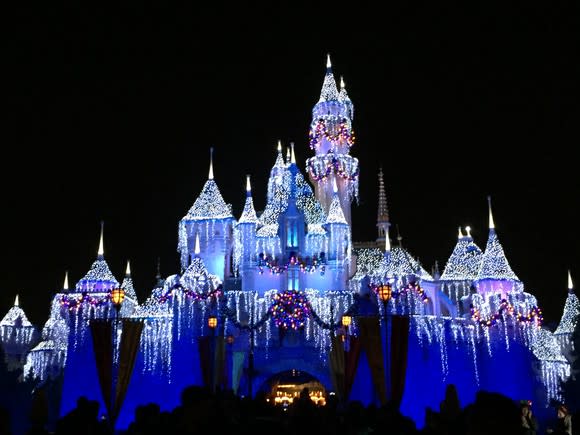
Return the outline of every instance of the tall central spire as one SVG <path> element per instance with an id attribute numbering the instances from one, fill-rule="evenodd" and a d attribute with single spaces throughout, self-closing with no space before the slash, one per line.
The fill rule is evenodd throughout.
<path id="1" fill-rule="evenodd" d="M 377 218 L 377 228 L 378 232 L 377 243 L 382 243 L 385 239 L 387 233 L 388 235 L 388 229 L 390 225 L 386 194 L 385 188 L 384 177 L 382 167 L 380 167 L 378 175 L 379 185 L 378 203 Z"/>

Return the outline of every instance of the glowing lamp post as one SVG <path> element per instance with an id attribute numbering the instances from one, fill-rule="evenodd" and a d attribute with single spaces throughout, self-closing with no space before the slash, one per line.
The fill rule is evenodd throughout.
<path id="1" fill-rule="evenodd" d="M 121 307 L 125 297 L 125 290 L 122 288 L 114 288 L 111 292 L 111 300 L 113 304 L 116 311 L 118 317 Z"/>
<path id="2" fill-rule="evenodd" d="M 386 383 L 387 397 L 390 398 L 391 397 L 391 393 L 390 352 L 390 331 L 391 329 L 389 323 L 390 319 L 388 315 L 388 303 L 392 296 L 392 286 L 388 283 L 384 284 L 381 284 L 377 289 L 378 298 L 379 297 L 383 304 L 383 310 L 385 326 L 385 357 Z"/>
<path id="3" fill-rule="evenodd" d="M 343 315 L 341 319 L 341 323 L 344 328 L 343 342 L 344 341 L 345 341 L 348 334 L 348 328 L 352 322 L 352 317 L 348 315 Z"/>
<path id="4" fill-rule="evenodd" d="M 215 392 L 215 361 L 216 357 L 215 352 L 215 332 L 217 325 L 217 317 L 211 315 L 208 319 L 208 326 L 212 332 L 211 339 L 210 344 L 211 342 L 211 347 L 210 356 L 211 360 L 210 365 L 210 386 L 212 393 Z"/>

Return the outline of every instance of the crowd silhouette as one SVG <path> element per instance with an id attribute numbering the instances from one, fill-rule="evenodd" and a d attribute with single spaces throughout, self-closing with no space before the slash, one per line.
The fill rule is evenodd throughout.
<path id="1" fill-rule="evenodd" d="M 182 391 L 179 405 L 170 411 L 162 410 L 158 403 L 141 404 L 134 410 L 134 418 L 127 429 L 113 431 L 112 426 L 100 412 L 99 402 L 82 397 L 78 398 L 75 409 L 63 416 L 49 430 L 46 398 L 40 390 L 36 391 L 29 416 L 28 430 L 23 435 L 110 435 L 114 434 L 137 435 L 152 435 L 227 434 L 241 431 L 257 435 L 274 433 L 281 435 L 305 434 L 330 435 L 337 434 L 356 435 L 375 434 L 474 435 L 507 434 L 538 435 L 542 434 L 563 435 L 573 435 L 573 418 L 566 407 L 560 404 L 555 410 L 553 421 L 548 421 L 541 428 L 532 412 L 532 405 L 526 401 L 517 402 L 499 393 L 480 391 L 472 403 L 462 408 L 455 387 L 448 384 L 444 399 L 440 402 L 439 409 L 426 408 L 424 425 L 419 429 L 412 420 L 402 414 L 395 403 L 388 403 L 382 406 L 364 406 L 360 401 L 339 402 L 334 395 L 329 395 L 325 406 L 318 406 L 310 398 L 308 388 L 304 388 L 291 405 L 284 407 L 268 402 L 265 395 L 259 394 L 253 399 L 236 396 L 229 390 L 212 392 L 209 388 L 191 385 Z M 0 434 L 21 435 L 10 433 L 9 414 L 0 408 Z"/>

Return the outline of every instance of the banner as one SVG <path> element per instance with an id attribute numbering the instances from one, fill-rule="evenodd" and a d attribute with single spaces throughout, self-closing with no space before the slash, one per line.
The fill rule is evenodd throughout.
<path id="1" fill-rule="evenodd" d="M 339 401 L 343 401 L 345 393 L 345 351 L 341 336 L 331 335 L 331 347 L 329 361 L 332 382 Z"/>
<path id="2" fill-rule="evenodd" d="M 345 383 L 344 390 L 345 388 L 344 400 L 348 400 L 354 381 L 358 365 L 361 347 L 361 344 L 359 338 L 354 336 L 350 336 L 346 339 L 349 341 L 348 346 L 348 351 L 345 351 Z"/>
<path id="3" fill-rule="evenodd" d="M 362 316 L 357 318 L 357 322 L 359 329 L 359 336 L 362 348 L 365 352 L 367 357 L 371 373 L 372 382 L 382 404 L 386 404 L 385 372 L 383 362 L 383 346 L 381 338 L 381 331 L 378 317 L 374 316 Z"/>
<path id="4" fill-rule="evenodd" d="M 204 386 L 211 387 L 211 382 L 212 378 L 211 367 L 212 362 L 211 355 L 211 336 L 203 336 L 198 338 L 198 346 L 201 372 Z"/>
<path id="5" fill-rule="evenodd" d="M 119 353 L 119 359 L 117 377 L 117 382 L 115 390 L 115 396 L 114 407 L 112 416 L 113 422 L 115 422 L 120 410 L 125 397 L 126 393 L 132 374 L 136 358 L 139 348 L 141 334 L 143 327 L 143 320 L 137 319 L 122 319 L 122 332 Z"/>
<path id="6" fill-rule="evenodd" d="M 241 379 L 246 352 L 240 351 L 234 351 L 232 357 L 232 387 L 234 394 L 239 394 L 238 390 Z"/>
<path id="7" fill-rule="evenodd" d="M 105 319 L 92 319 L 89 325 L 91 332 L 94 354 L 101 391 L 109 416 L 112 415 L 111 403 L 112 397 L 112 368 L 113 363 L 112 350 L 112 331 L 111 320 Z"/>
<path id="8" fill-rule="evenodd" d="M 407 316 L 395 315 L 391 316 L 391 340 L 390 359 L 391 363 L 390 367 L 391 385 L 391 399 L 398 407 L 402 400 L 404 391 L 407 363 L 408 347 L 409 325 L 409 319 Z"/>

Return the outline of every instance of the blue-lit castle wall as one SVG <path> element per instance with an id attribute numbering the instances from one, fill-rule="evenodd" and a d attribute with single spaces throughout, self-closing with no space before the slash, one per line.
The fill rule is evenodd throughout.
<path id="1" fill-rule="evenodd" d="M 476 245 L 468 230 L 459 233 L 456 245 L 443 271 L 427 272 L 403 246 L 390 246 L 385 191 L 379 195 L 378 241 L 356 246 L 351 239 L 350 205 L 358 194 L 359 163 L 348 153 L 355 140 L 352 125 L 354 109 L 343 84 L 339 91 L 329 64 L 319 100 L 314 107 L 308 143 L 315 154 L 305 162 L 307 177 L 300 171 L 291 146 L 285 157 L 280 143 L 269 177 L 264 211 L 257 215 L 248 178 L 243 212 L 237 220 L 218 189 L 212 164 L 200 195 L 178 224 L 178 249 L 182 271 L 159 280 L 146 301 L 138 304 L 128 268 L 123 283 L 116 281 L 104 259 L 102 233 L 99 254 L 86 276 L 70 290 L 67 283 L 55 297 L 41 344 L 29 352 L 25 369 L 28 374 L 42 380 L 57 367 L 65 367 L 61 414 L 73 409 L 80 395 L 99 401 L 104 412 L 89 324 L 92 319 L 114 318 L 110 290 L 121 287 L 127 292 L 119 317 L 143 321 L 138 353 L 117 424 L 120 429 L 128 426 L 137 405 L 156 402 L 166 411 L 175 407 L 185 386 L 208 384 L 208 363 L 217 384 L 243 395 L 260 391 L 277 374 L 293 370 L 305 372 L 319 380 L 328 391 L 335 391 L 329 354 L 332 348 L 332 336 L 359 337 L 362 316 L 378 318 L 384 372 L 388 374 L 385 317 L 397 315 L 409 317 L 408 344 L 401 411 L 422 425 L 426 406 L 438 410 L 448 384 L 456 385 L 463 406 L 473 401 L 477 390 L 497 391 L 517 400 L 533 398 L 537 404 L 559 397 L 559 382 L 569 376 L 569 365 L 560 350 L 567 342 L 578 307 L 577 298 L 571 290 L 557 338 L 541 326 L 542 317 L 535 296 L 528 294 L 508 263 L 496 233 L 490 208 L 489 236 L 484 251 Z M 373 384 L 367 350 L 362 349 L 349 397 L 367 404 L 381 402 Z M 379 298 L 379 289 L 389 287 L 391 294 L 385 306 Z M 340 323 L 344 314 L 353 317 L 348 329 Z M 208 319 L 215 316 L 218 323 L 213 330 L 208 326 Z M 252 353 L 254 370 L 249 370 Z"/>

